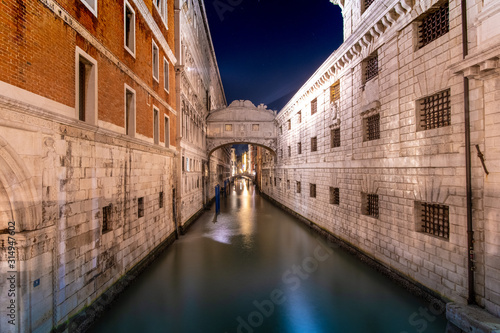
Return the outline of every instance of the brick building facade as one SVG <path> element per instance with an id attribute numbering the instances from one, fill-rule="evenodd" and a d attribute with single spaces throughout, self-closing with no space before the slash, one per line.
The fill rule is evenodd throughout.
<path id="1" fill-rule="evenodd" d="M 498 103 L 500 43 L 500 30 L 497 23 L 500 16 L 499 1 L 412 1 L 408 0 L 386 1 L 353 1 L 333 0 L 342 8 L 344 19 L 344 43 L 325 62 L 279 113 L 276 119 L 279 130 L 277 156 L 264 151 L 257 156 L 263 165 L 257 167 L 257 179 L 261 190 L 283 205 L 390 268 L 446 298 L 459 303 L 476 303 L 495 315 L 500 315 L 500 242 L 499 141 L 500 125 Z"/>

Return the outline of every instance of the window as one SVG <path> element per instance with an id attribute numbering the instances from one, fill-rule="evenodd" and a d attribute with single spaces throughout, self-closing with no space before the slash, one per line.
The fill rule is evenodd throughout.
<path id="1" fill-rule="evenodd" d="M 368 141 L 375 140 L 380 138 L 380 116 L 377 112 L 377 114 L 367 117 L 364 119 L 365 131 L 365 140 L 363 141 Z"/>
<path id="2" fill-rule="evenodd" d="M 138 218 L 140 218 L 144 216 L 144 197 L 140 197 L 139 199 L 138 197 Z"/>
<path id="3" fill-rule="evenodd" d="M 425 233 L 439 237 L 449 239 L 449 207 L 444 205 L 434 204 L 422 202 L 416 202 L 415 205 L 417 220 L 417 227 L 419 231 Z"/>
<path id="4" fill-rule="evenodd" d="M 167 0 L 154 0 L 153 2 L 164 23 L 167 24 L 168 22 L 168 21 Z"/>
<path id="5" fill-rule="evenodd" d="M 232 131 L 232 124 L 225 124 L 225 131 L 230 131 L 228 132 Z"/>
<path id="6" fill-rule="evenodd" d="M 287 122 L 288 128 L 288 130 L 291 130 L 291 120 L 290 118 Z"/>
<path id="7" fill-rule="evenodd" d="M 375 218 L 379 218 L 379 196 L 376 194 L 370 194 L 362 193 L 362 214 L 365 215 L 371 216 Z"/>
<path id="8" fill-rule="evenodd" d="M 311 115 L 315 114 L 317 111 L 317 98 L 311 101 Z"/>
<path id="9" fill-rule="evenodd" d="M 102 208 L 103 216 L 102 229 L 102 233 L 104 233 L 112 229 L 110 227 L 112 215 L 112 204 L 109 204 L 109 205 Z"/>
<path id="10" fill-rule="evenodd" d="M 311 137 L 311 152 L 316 152 L 317 150 L 317 137 L 313 137 L 312 139 Z"/>
<path id="11" fill-rule="evenodd" d="M 159 144 L 159 108 L 158 110 L 155 106 L 153 109 L 153 134 L 154 144 Z"/>
<path id="12" fill-rule="evenodd" d="M 331 148 L 341 147 L 340 134 L 340 128 L 336 128 L 331 130 Z"/>
<path id="13" fill-rule="evenodd" d="M 290 190 L 290 180 L 287 180 L 287 189 Z"/>
<path id="14" fill-rule="evenodd" d="M 291 157 L 291 146 L 288 146 L 288 157 Z"/>
<path id="15" fill-rule="evenodd" d="M 437 9 L 431 10 L 422 20 L 419 26 L 418 32 L 419 34 L 419 48 L 421 48 L 433 41 L 446 34 L 449 30 L 449 5 L 447 1 Z"/>
<path id="16" fill-rule="evenodd" d="M 330 187 L 329 189 L 330 197 L 330 201 L 329 199 L 330 204 L 335 205 L 339 205 L 339 188 Z"/>
<path id="17" fill-rule="evenodd" d="M 301 142 L 298 142 L 297 147 L 298 154 L 301 154 L 302 153 L 302 149 Z"/>
<path id="18" fill-rule="evenodd" d="M 152 44 L 152 68 L 153 78 L 157 81 L 159 82 L 159 51 L 158 47 L 154 41 L 153 39 Z"/>
<path id="19" fill-rule="evenodd" d="M 135 104 L 135 91 L 126 85 L 125 86 L 125 125 L 124 123 L 126 135 L 133 137 L 135 136 L 135 123 L 136 119 Z"/>
<path id="20" fill-rule="evenodd" d="M 280 157 L 282 160 L 283 156 L 283 149 L 280 149 Z"/>
<path id="21" fill-rule="evenodd" d="M 365 60 L 364 65 L 364 84 L 365 84 L 369 81 L 374 78 L 378 75 L 378 55 L 374 52 L 369 58 Z"/>
<path id="22" fill-rule="evenodd" d="M 275 176 L 274 178 L 274 186 L 278 185 L 277 184 L 277 181 Z"/>
<path id="23" fill-rule="evenodd" d="M 297 181 L 296 184 L 296 192 L 300 194 L 301 192 L 301 182 Z"/>
<path id="24" fill-rule="evenodd" d="M 159 193 L 159 208 L 163 208 L 164 204 L 164 192 L 162 191 L 160 192 Z"/>
<path id="25" fill-rule="evenodd" d="M 164 78 L 164 89 L 168 94 L 169 90 L 169 64 L 165 57 L 164 60 L 164 72 L 163 70 Z"/>
<path id="26" fill-rule="evenodd" d="M 316 184 L 310 184 L 310 197 L 312 198 L 316 198 Z"/>
<path id="27" fill-rule="evenodd" d="M 283 129 L 281 125 L 279 128 L 280 135 L 284 134 L 283 133 Z"/>
<path id="28" fill-rule="evenodd" d="M 81 0 L 82 3 L 96 16 L 97 16 L 97 0 Z"/>
<path id="29" fill-rule="evenodd" d="M 300 110 L 297 114 L 298 122 L 299 123 L 301 123 L 302 119 L 302 115 Z"/>
<path id="30" fill-rule="evenodd" d="M 363 12 L 367 10 L 369 7 L 375 0 L 362 0 L 363 8 Z"/>
<path id="31" fill-rule="evenodd" d="M 271 188 L 272 186 L 272 177 L 270 177 L 269 181 Z"/>
<path id="32" fill-rule="evenodd" d="M 135 57 L 135 12 L 129 3 L 125 0 L 124 7 L 124 45 L 126 50 Z"/>
<path id="33" fill-rule="evenodd" d="M 419 119 L 417 126 L 417 130 L 425 130 L 442 127 L 450 125 L 451 121 L 450 91 L 450 90 L 446 90 L 417 101 L 417 107 Z"/>
<path id="34" fill-rule="evenodd" d="M 167 147 L 167 149 L 170 145 L 170 132 L 169 117 L 165 116 L 164 119 L 164 139 L 165 147 Z"/>
<path id="35" fill-rule="evenodd" d="M 77 46 L 76 51 L 76 102 L 78 119 L 93 125 L 97 125 L 97 62 Z"/>
<path id="36" fill-rule="evenodd" d="M 259 124 L 253 124 L 252 127 L 252 131 L 259 131 Z"/>
<path id="37" fill-rule="evenodd" d="M 186 171 L 188 171 L 189 173 L 190 169 L 190 159 L 188 158 L 186 158 Z"/>
<path id="38" fill-rule="evenodd" d="M 336 101 L 340 99 L 340 80 L 339 80 L 335 82 L 335 83 L 331 85 L 330 90 L 330 102 L 332 102 Z"/>

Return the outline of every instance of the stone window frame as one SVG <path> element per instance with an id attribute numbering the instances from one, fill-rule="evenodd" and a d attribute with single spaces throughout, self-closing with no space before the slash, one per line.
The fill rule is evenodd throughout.
<path id="1" fill-rule="evenodd" d="M 414 205 L 415 231 L 430 236 L 446 241 L 450 241 L 450 206 L 439 203 L 420 201 L 415 200 Z M 442 221 L 432 221 L 428 219 L 436 216 L 433 214 L 429 214 L 433 216 L 426 216 L 426 213 L 430 210 L 426 207 L 433 209 L 438 209 L 445 214 Z M 441 230 L 435 230 L 437 225 L 442 224 L 443 229 Z M 443 233 L 440 235 L 440 231 Z"/>
<path id="2" fill-rule="evenodd" d="M 310 197 L 312 198 L 316 198 L 317 192 L 316 184 L 310 183 Z"/>
<path id="3" fill-rule="evenodd" d="M 135 11 L 131 5 L 128 0 L 124 0 L 124 47 L 135 59 L 136 53 L 136 36 L 135 32 L 136 20 L 136 15 Z M 132 18 L 130 20 L 130 28 L 127 35 L 127 10 L 129 10 L 131 14 Z M 126 44 L 133 44 L 129 45 Z"/>
<path id="4" fill-rule="evenodd" d="M 152 41 L 152 73 L 153 79 L 159 83 L 159 65 L 160 51 L 158 46 L 155 42 L 153 38 Z"/>
<path id="5" fill-rule="evenodd" d="M 170 146 L 170 119 L 168 115 L 164 114 L 164 144 L 166 148 L 169 148 Z"/>
<path id="6" fill-rule="evenodd" d="M 378 102 L 375 102 L 375 107 L 369 109 L 361 113 L 362 121 L 363 142 L 373 142 L 382 138 L 381 133 L 382 135 L 381 127 L 381 123 L 380 106 Z M 377 114 L 379 118 L 378 127 L 379 125 L 378 132 L 378 138 L 374 138 L 370 139 L 368 131 L 368 128 L 369 122 L 373 116 L 377 116 Z"/>
<path id="7" fill-rule="evenodd" d="M 153 141 L 155 145 L 159 145 L 160 141 L 160 110 L 158 106 L 153 105 Z"/>
<path id="8" fill-rule="evenodd" d="M 170 71 L 169 64 L 168 60 L 164 57 L 163 58 L 163 66 L 164 84 L 164 89 L 168 94 L 169 92 L 170 85 L 169 82 L 169 75 Z"/>
<path id="9" fill-rule="evenodd" d="M 311 137 L 311 142 L 310 149 L 311 147 L 311 152 L 316 152 L 318 151 L 317 136 L 313 137 Z"/>
<path id="10" fill-rule="evenodd" d="M 81 4 L 82 2 L 86 8 L 96 17 L 98 16 L 98 0 L 80 0 Z M 93 6 L 90 2 L 93 2 L 94 4 Z"/>
<path id="11" fill-rule="evenodd" d="M 125 135 L 131 137 L 135 137 L 136 131 L 136 91 L 126 84 L 124 84 L 124 125 Z"/>
<path id="12" fill-rule="evenodd" d="M 75 49 L 75 69 L 76 73 L 75 78 L 75 113 L 76 119 L 80 120 L 92 125 L 97 125 L 98 119 L 98 64 L 96 60 L 77 46 Z M 84 94 L 83 111 L 83 120 L 81 116 L 82 114 L 81 110 L 80 97 L 82 89 Z M 85 69 L 85 78 L 80 78 L 82 69 Z M 81 87 L 81 83 L 85 84 L 84 90 Z"/>

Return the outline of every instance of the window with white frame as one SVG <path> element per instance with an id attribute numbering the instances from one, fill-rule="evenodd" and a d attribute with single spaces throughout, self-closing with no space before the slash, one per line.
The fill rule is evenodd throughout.
<path id="1" fill-rule="evenodd" d="M 165 115 L 164 120 L 164 136 L 165 147 L 167 147 L 167 149 L 170 145 L 170 130 L 169 125 L 170 127 L 169 118 L 169 117 Z"/>
<path id="2" fill-rule="evenodd" d="M 97 64 L 96 60 L 91 57 L 77 46 L 76 51 L 75 67 L 76 65 L 76 96 L 77 116 L 79 120 L 95 125 L 97 122 Z"/>
<path id="3" fill-rule="evenodd" d="M 163 70 L 164 78 L 164 87 L 165 91 L 169 92 L 169 64 L 165 57 L 164 60 L 164 72 Z"/>
<path id="4" fill-rule="evenodd" d="M 124 116 L 125 120 L 124 126 L 126 135 L 133 137 L 135 136 L 135 123 L 136 119 L 135 104 L 135 91 L 131 88 L 125 84 L 125 94 L 124 98 L 125 108 L 125 112 Z"/>
<path id="5" fill-rule="evenodd" d="M 124 7 L 124 45 L 126 50 L 135 57 L 135 49 L 136 51 L 135 42 L 135 12 L 129 2 L 125 0 Z"/>
<path id="6" fill-rule="evenodd" d="M 97 16 L 97 0 L 79 0 L 96 16 Z"/>
<path id="7" fill-rule="evenodd" d="M 159 144 L 159 109 L 155 107 L 153 107 L 153 132 L 154 144 Z"/>
<path id="8" fill-rule="evenodd" d="M 168 22 L 168 15 L 167 4 L 167 0 L 154 0 L 153 2 L 164 23 L 165 23 L 166 26 Z"/>
<path id="9" fill-rule="evenodd" d="M 157 81 L 159 82 L 159 49 L 157 45 L 153 39 L 152 44 L 152 70 L 153 78 Z"/>

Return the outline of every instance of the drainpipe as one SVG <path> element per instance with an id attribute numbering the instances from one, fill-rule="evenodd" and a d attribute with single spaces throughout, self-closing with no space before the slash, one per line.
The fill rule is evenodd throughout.
<path id="1" fill-rule="evenodd" d="M 472 189 L 471 150 L 470 127 L 470 113 L 469 86 L 469 81 L 468 77 L 464 77 L 464 109 L 465 131 L 466 176 L 466 194 L 467 216 L 467 235 L 468 257 L 468 304 L 476 304 L 475 296 L 476 296 L 475 290 L 474 273 L 475 269 L 474 262 L 474 236 L 472 214 Z M 462 18 L 463 53 L 464 60 L 468 53 L 468 45 L 467 12 L 467 4 L 466 0 L 461 0 Z"/>

